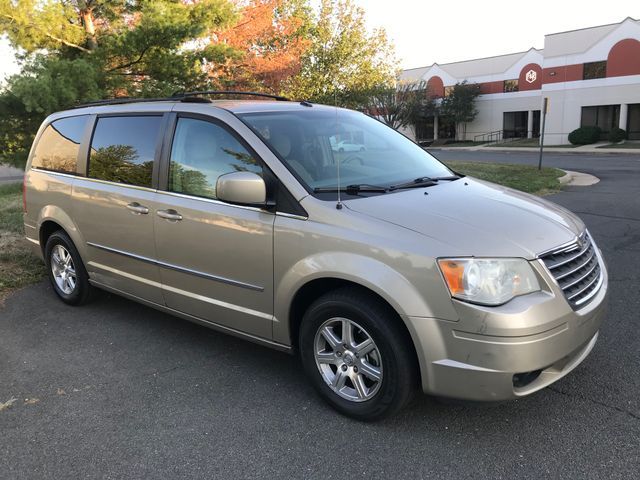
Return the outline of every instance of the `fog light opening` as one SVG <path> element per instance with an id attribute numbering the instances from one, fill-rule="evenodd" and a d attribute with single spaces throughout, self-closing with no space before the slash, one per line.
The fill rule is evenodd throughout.
<path id="1" fill-rule="evenodd" d="M 513 379 L 513 386 L 516 388 L 521 388 L 525 387 L 530 384 L 537 379 L 540 375 L 542 371 L 541 369 L 534 371 L 514 374 Z"/>

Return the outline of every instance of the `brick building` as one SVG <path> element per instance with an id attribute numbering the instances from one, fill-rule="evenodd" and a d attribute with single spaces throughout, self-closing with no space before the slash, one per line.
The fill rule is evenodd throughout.
<path id="1" fill-rule="evenodd" d="M 630 139 L 640 139 L 640 21 L 628 18 L 618 23 L 546 35 L 543 49 L 510 54 L 406 70 L 401 73 L 401 80 L 410 82 L 425 81 L 430 95 L 439 98 L 446 96 L 450 87 L 465 80 L 480 85 L 482 94 L 477 100 L 478 116 L 466 129 L 466 140 L 482 140 L 492 137 L 539 137 L 541 122 L 541 108 L 544 96 L 549 99 L 549 109 L 546 121 L 545 145 L 567 144 L 570 131 L 582 126 L 598 125 L 605 136 L 614 126 L 627 130 Z M 448 119 L 435 116 L 418 125 L 418 140 L 453 138 L 454 129 Z"/>

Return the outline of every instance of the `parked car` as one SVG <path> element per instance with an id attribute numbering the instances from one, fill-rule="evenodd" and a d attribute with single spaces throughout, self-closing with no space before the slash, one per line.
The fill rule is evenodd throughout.
<path id="1" fill-rule="evenodd" d="M 318 393 L 338 411 L 359 419 L 374 420 L 399 411 L 419 388 L 428 394 L 474 400 L 506 400 L 528 395 L 567 375 L 589 354 L 597 340 L 607 297 L 607 273 L 601 252 L 580 218 L 544 199 L 458 174 L 399 133 L 362 113 L 313 104 L 270 100 L 217 100 L 187 94 L 166 100 L 139 102 L 121 100 L 86 106 L 50 115 L 40 127 L 30 154 L 24 181 L 25 237 L 46 262 L 53 290 L 63 302 L 75 306 L 87 302 L 97 287 L 197 323 L 296 355 Z M 359 162 L 342 164 L 335 156 L 329 138 L 345 134 L 364 139 Z"/>
<path id="2" fill-rule="evenodd" d="M 340 141 L 332 146 L 333 150 L 339 152 L 360 152 L 365 150 L 365 145 L 356 143 L 352 143 L 345 141 Z"/>

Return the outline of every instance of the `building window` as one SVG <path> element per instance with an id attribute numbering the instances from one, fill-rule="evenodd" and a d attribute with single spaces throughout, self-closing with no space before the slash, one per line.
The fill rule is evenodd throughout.
<path id="1" fill-rule="evenodd" d="M 507 93 L 510 92 L 515 92 L 519 91 L 518 83 L 518 79 L 514 79 L 510 80 L 505 80 L 503 83 L 503 92 Z"/>
<path id="2" fill-rule="evenodd" d="M 444 96 L 446 97 L 450 96 L 453 92 L 455 87 L 455 85 L 451 86 L 445 86 L 444 89 Z"/>
<path id="3" fill-rule="evenodd" d="M 606 61 L 601 61 L 597 62 L 583 63 L 583 79 L 586 80 L 602 78 L 606 78 Z"/>
<path id="4" fill-rule="evenodd" d="M 503 138 L 526 138 L 528 130 L 528 111 L 518 111 L 514 112 L 503 112 Z"/>
<path id="5" fill-rule="evenodd" d="M 581 122 L 581 127 L 596 126 L 600 128 L 603 134 L 606 134 L 619 125 L 620 105 L 603 105 L 601 106 L 594 106 L 582 107 Z"/>

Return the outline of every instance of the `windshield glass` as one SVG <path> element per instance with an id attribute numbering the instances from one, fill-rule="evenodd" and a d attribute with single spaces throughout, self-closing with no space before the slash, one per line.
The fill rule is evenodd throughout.
<path id="1" fill-rule="evenodd" d="M 312 107 L 301 111 L 252 113 L 239 116 L 267 143 L 310 190 L 338 187 L 338 161 L 340 169 L 340 184 L 343 188 L 350 185 L 373 185 L 386 187 L 424 177 L 447 177 L 454 174 L 449 169 L 417 145 L 399 133 L 367 115 L 349 110 Z"/>

